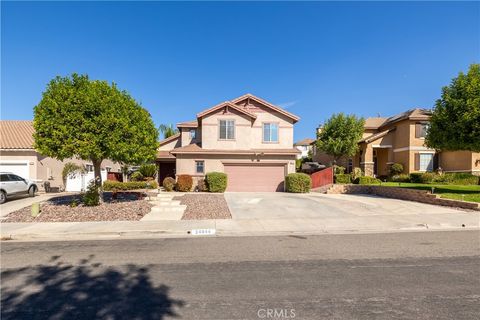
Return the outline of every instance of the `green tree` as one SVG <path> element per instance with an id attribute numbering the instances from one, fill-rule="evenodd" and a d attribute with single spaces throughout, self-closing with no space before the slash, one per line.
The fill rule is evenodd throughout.
<path id="1" fill-rule="evenodd" d="M 125 91 L 120 91 L 114 83 L 110 84 L 106 81 L 90 80 L 87 75 L 73 74 L 67 77 L 57 77 L 49 83 L 39 104 L 34 108 L 35 148 L 42 154 L 61 160 L 73 157 L 91 161 L 93 165 L 97 184 L 101 186 L 101 177 L 100 173 L 102 161 L 108 159 L 123 163 L 141 163 L 155 159 L 158 142 L 158 133 L 148 111 L 143 108 Z"/>
<path id="2" fill-rule="evenodd" d="M 437 100 L 434 108 L 426 138 L 426 146 L 440 150 L 468 150 L 476 152 L 480 152 L 480 64 L 472 64 L 467 74 L 460 72 L 457 78 L 454 78 L 449 86 L 443 87 L 441 98 Z"/>
<path id="3" fill-rule="evenodd" d="M 165 124 L 161 124 L 159 127 L 159 131 L 163 134 L 164 138 L 165 139 L 170 137 L 178 133 L 178 129 L 177 129 L 171 124 L 167 125 Z"/>
<path id="4" fill-rule="evenodd" d="M 346 115 L 342 113 L 335 114 L 324 123 L 320 131 L 317 135 L 317 139 L 316 144 L 318 149 L 332 156 L 336 163 L 341 157 L 346 156 L 350 157 L 355 155 L 358 150 L 358 142 L 361 138 L 364 130 L 364 118 L 358 118 L 354 115 Z"/>

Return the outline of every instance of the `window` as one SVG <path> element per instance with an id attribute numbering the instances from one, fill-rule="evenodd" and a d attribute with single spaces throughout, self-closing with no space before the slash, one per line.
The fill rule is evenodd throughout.
<path id="1" fill-rule="evenodd" d="M 204 172 L 204 161 L 195 161 L 196 171 L 197 174 L 203 174 Z"/>
<path id="2" fill-rule="evenodd" d="M 93 172 L 94 170 L 93 165 L 89 164 L 87 164 L 86 163 L 85 168 L 87 172 Z"/>
<path id="3" fill-rule="evenodd" d="M 278 142 L 278 124 L 276 123 L 264 123 L 263 126 L 263 141 L 266 142 Z"/>
<path id="4" fill-rule="evenodd" d="M 416 138 L 425 138 L 429 127 L 429 123 L 416 123 Z"/>
<path id="5" fill-rule="evenodd" d="M 348 159 L 348 165 L 347 172 L 350 173 L 353 171 L 353 159 Z"/>
<path id="6" fill-rule="evenodd" d="M 434 155 L 430 153 L 421 153 L 419 156 L 419 170 L 422 171 L 433 171 L 433 159 Z"/>
<path id="7" fill-rule="evenodd" d="M 1 174 L 0 177 L 0 182 L 3 182 L 10 181 L 10 179 L 8 175 L 6 174 Z"/>
<path id="8" fill-rule="evenodd" d="M 190 137 L 192 140 L 196 139 L 196 130 L 194 129 L 190 129 L 189 134 L 190 132 Z"/>
<path id="9" fill-rule="evenodd" d="M 17 175 L 13 174 L 8 174 L 10 182 L 11 181 L 22 181 L 25 180 Z"/>
<path id="10" fill-rule="evenodd" d="M 220 120 L 219 129 L 219 139 L 222 140 L 234 140 L 235 138 L 235 121 L 233 120 Z"/>
<path id="11" fill-rule="evenodd" d="M 107 172 L 111 172 L 111 170 L 112 168 L 108 166 L 107 165 L 106 170 Z"/>

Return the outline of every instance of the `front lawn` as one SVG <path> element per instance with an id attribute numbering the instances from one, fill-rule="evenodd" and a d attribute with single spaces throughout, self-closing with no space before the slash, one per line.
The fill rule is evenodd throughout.
<path id="1" fill-rule="evenodd" d="M 452 185 L 432 184 L 410 183 L 387 182 L 380 184 L 383 186 L 387 186 L 407 188 L 422 190 L 432 191 L 432 186 L 434 189 L 434 194 L 439 194 L 443 198 L 468 201 L 473 202 L 480 202 L 480 185 Z"/>

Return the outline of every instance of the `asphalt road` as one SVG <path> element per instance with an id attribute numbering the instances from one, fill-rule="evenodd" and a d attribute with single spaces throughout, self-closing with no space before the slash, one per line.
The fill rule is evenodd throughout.
<path id="1" fill-rule="evenodd" d="M 458 231 L 352 235 L 219 238 L 61 242 L 3 242 L 1 247 L 2 261 L 2 319 L 350 319 L 477 319 L 480 312 L 480 234 L 476 231 Z"/>

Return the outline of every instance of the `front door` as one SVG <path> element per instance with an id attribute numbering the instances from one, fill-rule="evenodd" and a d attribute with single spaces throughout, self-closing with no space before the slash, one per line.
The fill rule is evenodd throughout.
<path id="1" fill-rule="evenodd" d="M 171 177 L 175 179 L 176 169 L 176 163 L 174 162 L 158 162 L 159 168 L 158 177 L 158 181 L 159 185 L 162 185 L 163 181 L 166 177 Z"/>

